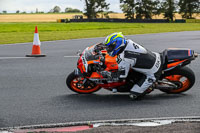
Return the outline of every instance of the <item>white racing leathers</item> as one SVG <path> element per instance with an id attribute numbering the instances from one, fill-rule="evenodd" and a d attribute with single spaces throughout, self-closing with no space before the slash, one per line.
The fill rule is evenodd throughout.
<path id="1" fill-rule="evenodd" d="M 125 71 L 124 75 L 120 75 L 120 78 L 126 78 L 128 75 L 129 70 L 132 69 L 141 73 L 145 75 L 142 77 L 141 78 L 139 82 L 135 84 L 131 90 L 131 91 L 139 93 L 142 93 L 150 87 L 156 80 L 155 73 L 159 71 L 159 69 L 161 66 L 161 58 L 159 53 L 152 52 L 146 49 L 140 45 L 136 43 L 131 40 L 127 40 L 127 45 L 123 51 L 123 52 L 119 54 L 117 60 L 119 68 L 119 71 L 125 70 Z"/>

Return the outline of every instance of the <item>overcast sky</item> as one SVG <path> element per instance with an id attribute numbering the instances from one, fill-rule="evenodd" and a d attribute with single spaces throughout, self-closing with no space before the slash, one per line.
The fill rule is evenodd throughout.
<path id="1" fill-rule="evenodd" d="M 4 10 L 8 12 L 9 13 L 14 13 L 18 10 L 20 10 L 20 12 L 22 12 L 24 11 L 28 13 L 37 11 L 36 10 L 37 7 L 39 12 L 40 11 L 49 12 L 53 7 L 57 5 L 58 6 L 61 8 L 62 12 L 64 12 L 65 8 L 68 7 L 76 8 L 81 10 L 82 12 L 84 8 L 84 0 L 80 1 L 82 0 L 0 0 L 0 12 L 4 11 Z M 109 11 L 122 12 L 119 7 L 119 0 L 106 0 L 106 2 L 111 3 L 113 3 L 108 7 L 110 7 Z"/>

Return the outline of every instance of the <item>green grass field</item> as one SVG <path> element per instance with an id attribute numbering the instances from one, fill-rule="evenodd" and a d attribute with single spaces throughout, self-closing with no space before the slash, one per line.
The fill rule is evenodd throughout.
<path id="1" fill-rule="evenodd" d="M 154 24 L 148 23 L 102 23 L 90 22 L 86 23 L 0 23 L 0 44 L 18 43 L 27 42 L 32 42 L 33 40 L 33 36 L 36 24 L 38 26 L 38 30 L 41 42 L 42 41 L 59 40 L 63 40 L 81 38 L 103 37 L 104 37 L 111 33 L 116 32 L 123 32 L 124 35 L 145 34 L 150 33 L 173 32 L 184 31 L 191 31 L 200 30 L 200 23 L 158 23 Z"/>

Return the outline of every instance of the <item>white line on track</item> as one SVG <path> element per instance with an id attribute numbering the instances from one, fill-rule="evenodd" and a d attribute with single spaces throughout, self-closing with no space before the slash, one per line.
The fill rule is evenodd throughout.
<path id="1" fill-rule="evenodd" d="M 21 59 L 30 58 L 34 58 L 32 57 L 0 57 L 0 60 L 7 59 Z"/>

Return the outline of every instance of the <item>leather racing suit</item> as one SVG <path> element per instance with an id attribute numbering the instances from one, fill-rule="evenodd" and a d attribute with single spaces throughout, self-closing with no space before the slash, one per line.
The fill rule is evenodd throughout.
<path id="1" fill-rule="evenodd" d="M 120 78 L 126 78 L 128 75 L 129 70 L 132 69 L 143 74 L 145 75 L 140 79 L 138 83 L 137 83 L 132 87 L 131 92 L 134 92 L 142 94 L 146 90 L 156 81 L 156 78 L 155 73 L 160 73 L 161 63 L 161 58 L 159 53 L 149 51 L 140 45 L 136 43 L 131 40 L 127 40 L 127 42 L 126 46 L 123 51 L 119 54 L 117 59 L 119 71 L 121 70 L 125 70 L 125 71 L 124 75 L 120 75 Z"/>

